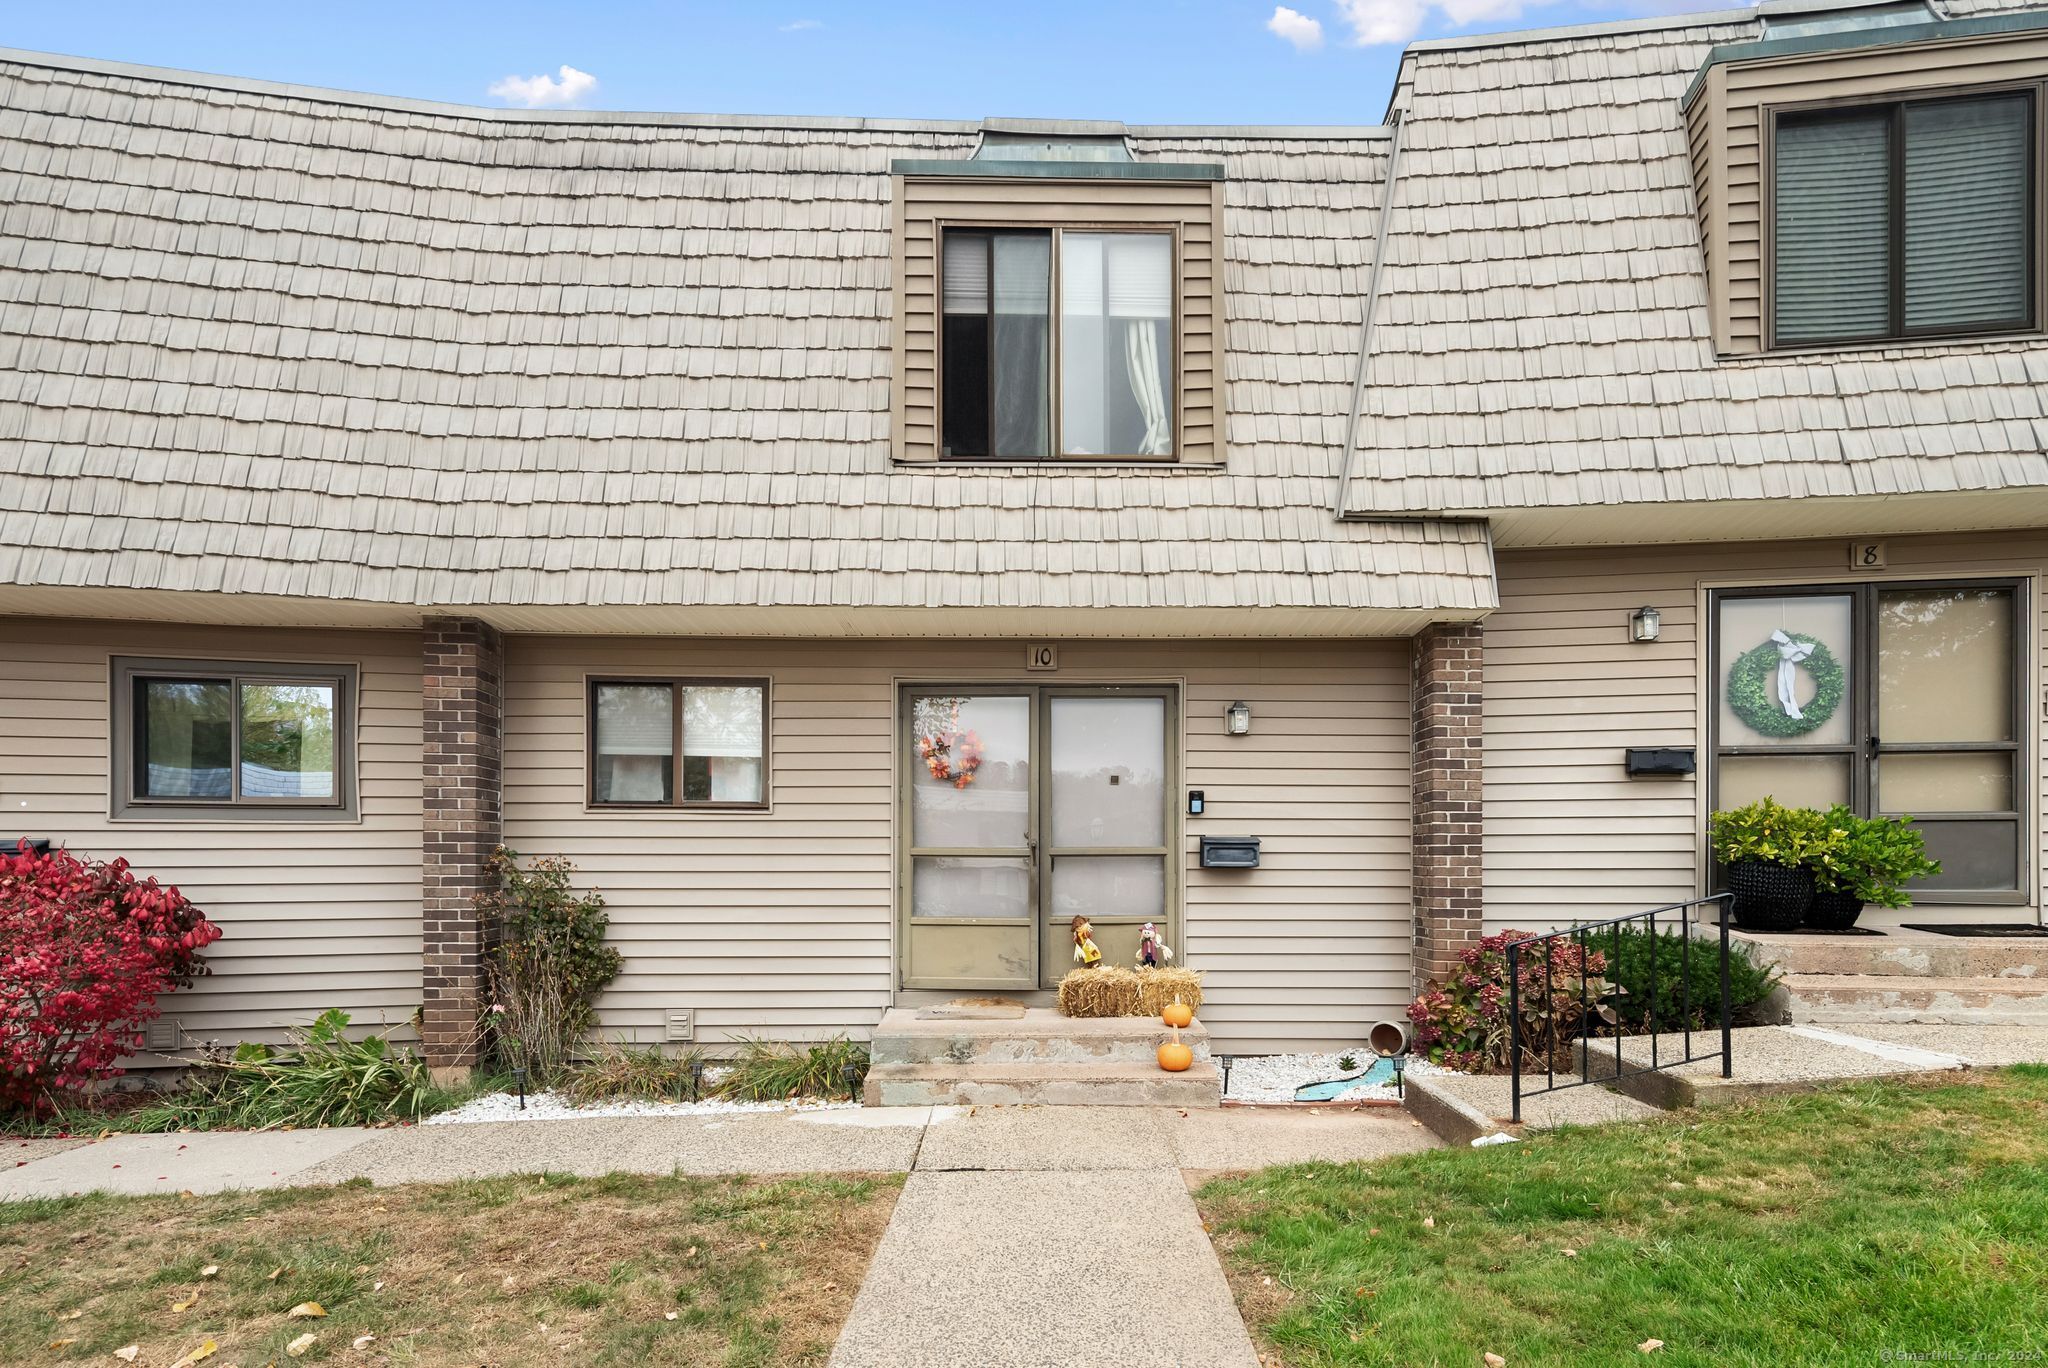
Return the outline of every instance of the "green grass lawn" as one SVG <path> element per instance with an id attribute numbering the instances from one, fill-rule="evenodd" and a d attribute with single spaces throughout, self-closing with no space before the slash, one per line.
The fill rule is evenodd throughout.
<path id="1" fill-rule="evenodd" d="M 897 1175 L 768 1179 L 549 1175 L 378 1189 L 363 1185 L 187 1198 L 101 1196 L 0 1203 L 0 1364 L 118 1363 L 114 1352 L 134 1344 L 136 1368 L 163 1368 L 213 1343 L 200 1366 L 306 1363 L 423 1365 L 662 1364 L 701 1368 L 824 1363 L 902 1184 Z M 317 1302 L 327 1316 L 292 1318 L 292 1308 Z"/>
<path id="2" fill-rule="evenodd" d="M 1628 1125 L 1555 1132 L 1493 1149 L 1430 1152 L 1372 1164 L 1294 1166 L 1209 1184 L 1198 1197 L 1261 1349 L 1288 1368 L 1341 1364 L 1479 1365 L 1488 1352 L 1519 1365 L 1646 1362 L 1642 1341 L 1663 1340 L 1651 1363 L 1705 1364 L 1881 1363 L 1881 1354 L 1984 1354 L 1982 1361 L 2040 1362 L 2048 1346 L 2048 1068 L 2021 1066 L 1938 1087 L 1877 1083 Z"/>

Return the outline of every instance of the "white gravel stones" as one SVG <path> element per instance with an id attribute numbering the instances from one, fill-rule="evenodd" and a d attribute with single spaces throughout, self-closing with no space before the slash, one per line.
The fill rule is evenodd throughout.
<path id="1" fill-rule="evenodd" d="M 1362 1046 L 1355 1050 L 1324 1053 L 1231 1056 L 1224 1097 L 1227 1102 L 1294 1103 L 1296 1090 L 1303 1085 L 1349 1077 L 1367 1071 L 1378 1059 L 1370 1050 Z M 1391 1083 L 1365 1085 L 1345 1091 L 1332 1101 L 1345 1103 L 1372 1100 L 1396 1100 L 1399 1095 Z M 1420 1075 L 1436 1071 L 1432 1065 L 1411 1056 L 1407 1071 Z M 1348 1071 L 1339 1067 L 1339 1060 L 1348 1056 L 1356 1066 Z"/>
<path id="2" fill-rule="evenodd" d="M 462 1106 L 429 1118 L 422 1124 L 433 1125 L 515 1121 L 539 1121 L 623 1117 L 685 1117 L 729 1114 L 798 1111 L 806 1112 L 859 1109 L 856 1101 L 803 1099 L 757 1102 L 712 1098 L 693 1103 L 615 1102 L 579 1106 L 549 1091 L 527 1095 L 525 1111 L 520 1110 L 516 1094 L 503 1092 L 475 1098 Z"/>

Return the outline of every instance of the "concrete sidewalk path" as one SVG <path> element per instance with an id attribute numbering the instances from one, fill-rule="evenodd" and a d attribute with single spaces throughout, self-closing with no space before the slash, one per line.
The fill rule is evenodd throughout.
<path id="1" fill-rule="evenodd" d="M 125 1195 L 200 1193 L 304 1185 L 308 1171 L 326 1160 L 357 1147 L 379 1132 L 352 1127 L 283 1132 L 123 1135 L 63 1148 L 16 1168 L 0 1170 L 0 1200 L 78 1195 L 95 1190 Z"/>
<path id="2" fill-rule="evenodd" d="M 1073 1368 L 1077 1365 L 1114 1365 L 1118 1368 L 1258 1368 L 1257 1355 L 1185 1184 L 1171 1168 L 1141 1170 L 921 1171 L 909 1177 L 835 1349 L 830 1368 Z"/>
<path id="3" fill-rule="evenodd" d="M 1305 1113 L 1222 1109 L 1027 1107 L 907 1107 L 435 1125 L 391 1129 L 113 1136 L 103 1141 L 7 1141 L 16 1164 L 0 1168 L 0 1200 L 105 1191 L 127 1194 L 329 1184 L 361 1178 L 380 1186 L 546 1172 L 596 1176 L 613 1172 L 696 1175 L 1016 1169 L 1110 1172 L 1136 1170 L 1207 1172 L 1254 1169 L 1280 1163 L 1364 1159 L 1433 1146 L 1435 1138 L 1399 1111 Z"/>

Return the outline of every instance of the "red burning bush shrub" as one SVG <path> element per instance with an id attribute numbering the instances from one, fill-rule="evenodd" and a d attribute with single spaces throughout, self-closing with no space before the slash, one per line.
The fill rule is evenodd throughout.
<path id="1" fill-rule="evenodd" d="M 24 842 L 17 852 L 0 852 L 0 1110 L 47 1111 L 61 1094 L 121 1073 L 116 1061 L 142 1048 L 144 1026 L 159 1015 L 156 998 L 206 972 L 199 953 L 223 934 L 176 889 L 133 877 L 126 860 L 83 862 L 63 849 L 37 855 Z"/>
<path id="2" fill-rule="evenodd" d="M 1528 938 L 1532 932 L 1508 931 L 1487 937 L 1460 953 L 1461 966 L 1442 984 L 1431 983 L 1407 1010 L 1417 1051 L 1437 1065 L 1472 1072 L 1507 1066 L 1510 1048 L 1507 944 Z M 1613 990 L 1605 979 L 1606 956 L 1562 939 L 1548 942 L 1548 967 L 1541 948 L 1530 946 L 1518 955 L 1518 996 L 1526 1048 L 1555 1051 L 1576 1037 L 1583 1009 L 1611 1023 L 1614 1014 L 1605 1001 Z"/>

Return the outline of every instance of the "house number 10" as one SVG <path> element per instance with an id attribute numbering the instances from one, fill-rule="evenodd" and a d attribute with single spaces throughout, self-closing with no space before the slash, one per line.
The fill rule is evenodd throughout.
<path id="1" fill-rule="evenodd" d="M 1057 647 L 1051 644 L 1034 644 L 1027 648 L 1027 668 L 1032 671 L 1052 671 L 1057 669 Z"/>

